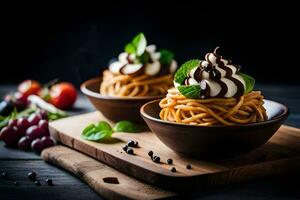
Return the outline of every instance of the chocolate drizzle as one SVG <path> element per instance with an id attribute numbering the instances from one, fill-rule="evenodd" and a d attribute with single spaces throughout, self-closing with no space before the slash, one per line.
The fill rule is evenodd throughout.
<path id="1" fill-rule="evenodd" d="M 214 82 L 220 86 L 217 86 L 218 90 L 221 88 L 217 95 L 212 96 L 215 97 L 228 97 L 232 96 L 237 97 L 242 96 L 244 92 L 244 83 L 236 77 L 239 75 L 235 74 L 240 70 L 240 65 L 232 64 L 231 60 L 226 60 L 222 58 L 223 57 L 218 54 L 219 48 L 218 46 L 213 53 L 207 53 L 205 56 L 205 61 L 202 61 L 195 71 L 192 77 L 200 84 L 201 90 L 201 98 L 207 98 L 211 97 L 211 90 L 216 88 L 211 88 L 210 83 Z M 233 83 L 236 87 L 233 94 L 232 89 L 227 87 L 232 87 Z M 185 81 L 184 83 L 188 85 L 191 74 Z M 208 73 L 208 78 L 207 75 L 203 77 L 205 71 Z M 231 89 L 230 93 L 227 92 Z"/>

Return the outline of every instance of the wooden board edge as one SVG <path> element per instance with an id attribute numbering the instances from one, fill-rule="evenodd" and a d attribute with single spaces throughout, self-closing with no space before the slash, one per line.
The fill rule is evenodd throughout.
<path id="1" fill-rule="evenodd" d="M 61 145 L 56 145 L 58 146 L 51 147 L 44 150 L 41 155 L 44 160 L 55 165 L 59 166 L 75 175 L 86 183 L 96 192 L 103 197 L 110 199 L 163 199 L 177 197 L 179 194 L 161 189 L 154 186 L 148 185 L 135 179 L 130 177 L 90 157 L 77 151 Z M 106 184 L 98 185 L 94 183 L 97 181 L 93 175 L 88 171 L 79 168 L 80 164 L 78 160 L 70 159 L 71 154 L 78 156 L 83 159 L 87 162 L 92 162 L 98 165 L 101 170 L 105 169 L 111 171 L 113 175 L 117 177 L 125 178 L 131 180 L 135 184 L 142 185 L 141 187 L 147 189 L 148 193 L 151 193 L 151 198 L 147 197 L 147 193 L 142 193 L 139 191 L 135 191 L 129 190 L 123 193 L 115 189 L 113 189 L 113 185 L 104 186 Z M 60 152 L 64 151 L 64 153 Z"/>

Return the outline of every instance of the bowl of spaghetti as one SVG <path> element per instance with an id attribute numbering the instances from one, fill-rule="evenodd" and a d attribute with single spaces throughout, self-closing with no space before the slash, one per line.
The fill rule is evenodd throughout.
<path id="1" fill-rule="evenodd" d="M 124 52 L 120 53 L 117 59 L 112 60 L 109 64 L 108 69 L 105 69 L 100 77 L 88 80 L 81 85 L 81 91 L 86 95 L 97 110 L 101 111 L 104 116 L 113 121 L 128 120 L 135 122 L 144 122 L 140 115 L 139 110 L 142 105 L 152 100 L 163 98 L 167 93 L 168 89 L 173 86 L 173 75 L 177 68 L 177 64 L 174 58 L 173 53 L 165 49 L 157 49 L 155 45 L 148 45 L 143 32 L 134 37 L 132 41 L 125 46 Z"/>
<path id="2" fill-rule="evenodd" d="M 206 157 L 238 154 L 254 149 L 267 142 L 283 123 L 287 119 L 289 112 L 287 107 L 282 104 L 269 100 L 265 100 L 261 92 L 253 90 L 255 82 L 253 78 L 240 72 L 240 66 L 233 64 L 218 54 L 218 48 L 212 53 L 207 53 L 204 60 L 192 60 L 185 63 L 177 70 L 174 80 L 174 88 L 168 90 L 166 97 L 161 100 L 156 100 L 149 102 L 142 106 L 140 111 L 142 116 L 151 130 L 156 134 L 161 141 L 175 151 L 186 155 Z"/>

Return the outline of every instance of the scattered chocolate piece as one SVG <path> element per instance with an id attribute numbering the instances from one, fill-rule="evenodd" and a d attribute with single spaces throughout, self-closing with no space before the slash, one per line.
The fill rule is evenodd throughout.
<path id="1" fill-rule="evenodd" d="M 132 140 L 131 140 L 126 144 L 130 147 L 135 147 L 135 142 Z"/>
<path id="2" fill-rule="evenodd" d="M 14 185 L 18 186 L 20 184 L 16 181 L 15 180 Z"/>
<path id="3" fill-rule="evenodd" d="M 105 183 L 114 184 L 119 184 L 118 178 L 114 177 L 107 177 L 103 178 L 103 180 Z"/>
<path id="4" fill-rule="evenodd" d="M 174 167 L 172 167 L 171 170 L 171 172 L 176 172 L 176 168 Z"/>
<path id="5" fill-rule="evenodd" d="M 134 152 L 132 148 L 128 148 L 126 152 L 129 154 L 133 154 Z"/>
<path id="6" fill-rule="evenodd" d="M 159 156 L 155 156 L 154 155 L 153 160 L 155 163 L 159 163 L 160 161 L 160 157 Z"/>
<path id="7" fill-rule="evenodd" d="M 36 180 L 34 183 L 36 184 L 34 185 L 40 186 L 41 185 L 40 181 Z"/>
<path id="8" fill-rule="evenodd" d="M 137 147 L 138 147 L 138 141 L 135 141 L 134 146 Z"/>
<path id="9" fill-rule="evenodd" d="M 168 159 L 167 162 L 167 163 L 171 165 L 173 162 L 173 160 L 172 159 Z"/>
<path id="10" fill-rule="evenodd" d="M 8 177 L 8 176 L 7 172 L 2 172 L 1 176 L 3 177 L 1 178 L 7 179 Z"/>
<path id="11" fill-rule="evenodd" d="M 192 168 L 190 164 L 189 163 L 186 167 L 187 169 L 191 169 Z"/>
<path id="12" fill-rule="evenodd" d="M 53 183 L 52 179 L 46 179 L 46 183 L 50 186 L 54 185 L 53 184 Z"/>
<path id="13" fill-rule="evenodd" d="M 125 145 L 121 148 L 125 151 L 127 151 L 128 147 L 128 145 Z"/>
<path id="14" fill-rule="evenodd" d="M 37 180 L 36 179 L 36 173 L 34 172 L 29 172 L 28 174 L 28 178 L 33 181 Z"/>
<path id="15" fill-rule="evenodd" d="M 150 150 L 148 153 L 148 154 L 152 159 L 153 153 L 154 152 Z"/>

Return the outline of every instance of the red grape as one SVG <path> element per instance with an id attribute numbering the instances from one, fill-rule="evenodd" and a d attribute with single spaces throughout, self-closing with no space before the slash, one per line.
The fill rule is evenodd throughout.
<path id="1" fill-rule="evenodd" d="M 14 106 L 19 110 L 25 109 L 27 107 L 28 103 L 27 96 L 23 95 L 22 93 L 16 92 L 14 95 Z"/>
<path id="2" fill-rule="evenodd" d="M 17 126 L 19 130 L 25 132 L 28 127 L 30 126 L 30 124 L 27 118 L 19 118 L 17 122 Z"/>
<path id="3" fill-rule="evenodd" d="M 50 135 L 48 125 L 48 121 L 46 120 L 40 120 L 40 121 L 38 125 L 39 128 L 41 128 L 43 132 L 43 136 L 49 136 Z"/>
<path id="4" fill-rule="evenodd" d="M 34 113 L 30 115 L 28 119 L 29 122 L 31 126 L 33 125 L 37 125 L 42 118 L 39 114 L 36 114 Z"/>
<path id="5" fill-rule="evenodd" d="M 4 141 L 7 146 L 14 147 L 16 146 L 19 139 L 20 138 L 18 134 L 18 130 L 16 126 L 12 126 L 14 127 L 4 127 L 1 131 L 0 136 L 1 134 L 1 139 Z"/>
<path id="6" fill-rule="evenodd" d="M 31 147 L 33 150 L 34 151 L 37 153 L 40 153 L 42 151 L 43 147 L 41 140 L 41 139 L 38 138 L 36 139 L 33 141 L 32 140 Z"/>
<path id="7" fill-rule="evenodd" d="M 31 141 L 28 137 L 24 136 L 19 140 L 18 145 L 19 149 L 24 150 L 25 150 L 25 151 L 30 149 L 31 145 Z"/>
<path id="8" fill-rule="evenodd" d="M 40 115 L 41 115 L 42 119 L 43 119 L 47 120 L 48 118 L 48 116 L 47 111 L 43 110 L 41 110 L 37 113 Z"/>
<path id="9" fill-rule="evenodd" d="M 10 119 L 8 123 L 8 126 L 13 127 L 13 126 L 17 126 L 17 119 Z"/>
<path id="10" fill-rule="evenodd" d="M 41 140 L 43 149 L 50 147 L 54 145 L 54 140 L 50 137 L 43 136 Z"/>
<path id="11" fill-rule="evenodd" d="M 30 126 L 26 131 L 26 136 L 31 140 L 33 140 L 41 137 L 43 132 L 37 125 L 33 125 L 35 126 Z"/>

